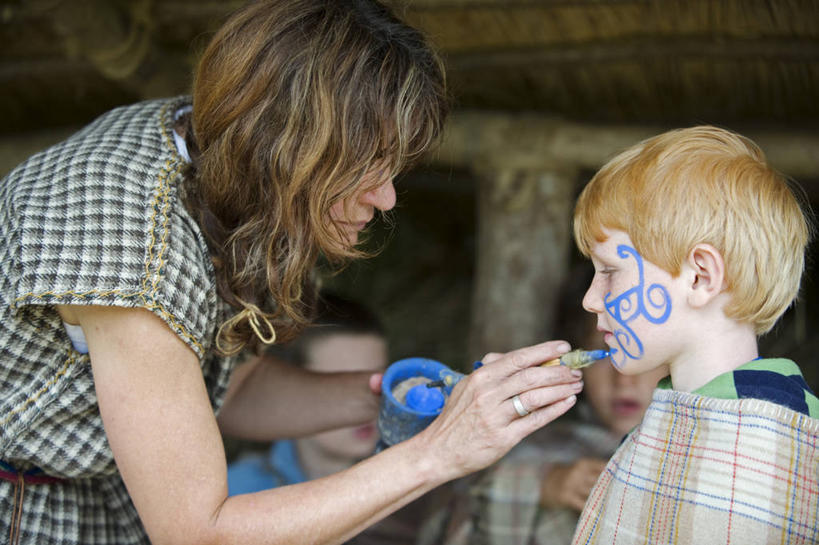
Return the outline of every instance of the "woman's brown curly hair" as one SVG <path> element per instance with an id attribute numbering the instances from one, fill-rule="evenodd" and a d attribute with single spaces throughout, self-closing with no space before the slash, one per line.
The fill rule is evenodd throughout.
<path id="1" fill-rule="evenodd" d="M 340 230 L 328 219 L 331 206 L 362 191 L 361 178 L 371 169 L 384 166 L 396 174 L 431 147 L 440 135 L 447 111 L 446 87 L 442 62 L 418 31 L 399 21 L 386 7 L 369 0 L 267 0 L 252 3 L 235 13 L 216 34 L 200 59 L 193 87 L 193 183 L 187 199 L 211 247 L 219 293 L 238 312 L 219 329 L 216 341 L 220 351 L 229 355 L 256 343 L 289 338 L 307 323 L 313 292 L 309 276 L 322 252 L 333 265 L 363 254 L 345 244 Z"/>

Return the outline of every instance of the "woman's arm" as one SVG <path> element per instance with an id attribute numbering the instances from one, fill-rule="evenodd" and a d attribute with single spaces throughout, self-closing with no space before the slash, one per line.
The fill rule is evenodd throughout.
<path id="1" fill-rule="evenodd" d="M 330 429 L 357 425 L 374 420 L 377 414 L 379 398 L 374 394 L 368 380 L 374 375 L 369 372 L 320 373 L 312 372 L 265 355 L 253 359 L 240 365 L 233 374 L 225 401 L 218 417 L 219 426 L 224 434 L 238 438 L 265 441 L 277 438 L 291 438 L 309 435 Z"/>
<path id="2" fill-rule="evenodd" d="M 440 484 L 482 468 L 497 460 L 523 437 L 568 410 L 581 383 L 567 369 L 530 367 L 557 355 L 554 342 L 523 349 L 495 359 L 459 383 L 441 415 L 422 433 L 337 474 L 311 482 L 227 498 L 226 465 L 221 439 L 195 355 L 160 319 L 146 310 L 99 307 L 73 307 L 88 341 L 98 398 L 105 429 L 119 469 L 152 542 L 156 544 L 339 543 Z M 519 419 L 509 398 L 519 392 L 531 415 Z"/>

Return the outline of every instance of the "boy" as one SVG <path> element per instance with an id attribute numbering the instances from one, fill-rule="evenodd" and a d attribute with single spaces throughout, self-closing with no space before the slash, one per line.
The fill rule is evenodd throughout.
<path id="1" fill-rule="evenodd" d="M 785 180 L 767 165 L 763 152 L 751 141 L 728 131 L 706 126 L 668 132 L 638 144 L 613 159 L 598 172 L 579 197 L 574 216 L 574 234 L 580 250 L 592 259 L 596 271 L 582 305 L 595 315 L 616 368 L 623 374 L 638 374 L 667 364 L 671 375 L 660 383 L 642 422 L 615 452 L 588 498 L 574 537 L 574 543 L 626 544 L 693 543 L 815 543 L 819 538 L 816 519 L 819 512 L 819 400 L 809 389 L 794 361 L 758 358 L 757 336 L 769 331 L 798 294 L 810 226 Z"/>
<path id="2" fill-rule="evenodd" d="M 316 316 L 311 325 L 290 343 L 270 346 L 269 352 L 280 360 L 317 373 L 356 371 L 383 372 L 388 362 L 388 349 L 384 328 L 378 317 L 363 305 L 324 291 L 319 299 Z M 375 421 L 361 426 L 332 430 L 301 438 L 277 441 L 270 446 L 268 452 L 244 455 L 228 466 L 228 495 L 244 494 L 319 478 L 344 469 L 373 454 L 378 438 Z"/>

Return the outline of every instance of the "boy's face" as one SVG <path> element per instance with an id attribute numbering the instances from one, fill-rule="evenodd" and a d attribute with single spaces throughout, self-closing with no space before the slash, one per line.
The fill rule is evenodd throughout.
<path id="1" fill-rule="evenodd" d="M 684 281 L 681 277 L 673 278 L 670 273 L 647 261 L 636 251 L 629 236 L 623 231 L 606 229 L 607 239 L 603 242 L 594 244 L 591 255 L 596 273 L 583 300 L 583 308 L 597 316 L 597 330 L 604 332 L 604 342 L 611 348 L 613 365 L 622 373 L 633 374 L 649 371 L 673 360 L 680 347 L 679 327 L 683 305 L 679 304 Z"/>
<path id="2" fill-rule="evenodd" d="M 324 372 L 368 371 L 374 373 L 383 372 L 387 364 L 388 352 L 386 339 L 376 334 L 338 333 L 315 340 L 307 350 L 307 361 L 305 367 L 313 371 Z M 373 453 L 378 439 L 375 421 L 362 425 L 323 432 L 300 440 L 313 442 L 320 450 L 338 459 L 349 459 L 351 464 Z"/>
<path id="3" fill-rule="evenodd" d="M 627 375 L 619 372 L 614 368 L 609 359 L 605 358 L 582 370 L 584 385 L 583 396 L 594 412 L 598 420 L 615 435 L 623 436 L 639 424 L 652 398 L 652 394 L 659 380 L 668 374 L 668 367 L 664 365 L 641 374 Z M 596 326 L 596 317 L 588 315 L 589 325 L 589 333 L 582 341 L 582 345 L 591 349 L 605 348 Z"/>

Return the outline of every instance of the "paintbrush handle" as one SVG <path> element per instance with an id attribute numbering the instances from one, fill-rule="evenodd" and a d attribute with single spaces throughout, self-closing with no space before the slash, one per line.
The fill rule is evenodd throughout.
<path id="1" fill-rule="evenodd" d="M 568 366 L 573 369 L 577 369 L 585 367 L 601 359 L 609 356 L 608 351 L 600 350 L 596 350 L 588 351 L 580 349 L 576 349 L 565 354 L 559 358 L 548 360 L 540 365 L 544 367 L 562 365 Z"/>
<path id="2" fill-rule="evenodd" d="M 554 358 L 556 359 L 549 360 L 539 365 L 542 367 L 556 366 L 561 365 L 561 359 L 559 358 Z"/>

